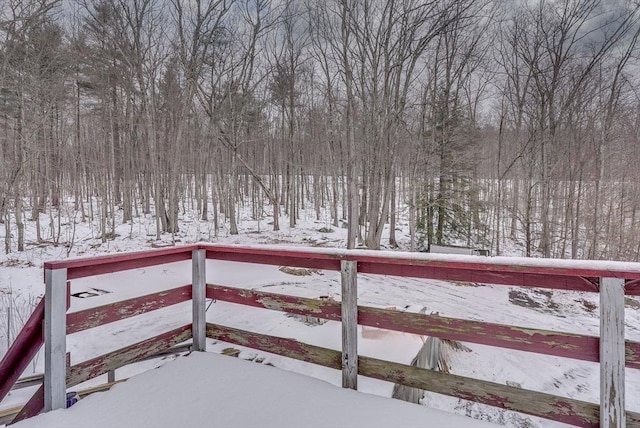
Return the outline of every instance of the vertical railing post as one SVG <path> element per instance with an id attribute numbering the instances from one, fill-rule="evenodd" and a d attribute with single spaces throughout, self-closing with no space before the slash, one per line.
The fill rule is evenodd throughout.
<path id="1" fill-rule="evenodd" d="M 357 329 L 358 325 L 357 318 L 357 261 L 341 260 L 341 274 L 342 296 L 341 308 L 342 326 L 342 387 L 357 390 L 358 361 L 357 344 Z"/>
<path id="2" fill-rule="evenodd" d="M 206 351 L 206 259 L 206 250 L 192 250 L 192 313 L 193 319 L 192 323 L 193 351 Z"/>
<path id="3" fill-rule="evenodd" d="M 600 278 L 600 400 L 601 404 L 600 413 L 600 428 L 624 428 L 626 424 L 625 401 L 624 397 L 625 391 L 625 346 L 624 323 L 624 292 L 625 280 L 618 278 Z"/>
<path id="4" fill-rule="evenodd" d="M 68 290 L 67 285 L 67 268 L 60 269 L 45 269 L 45 315 L 44 323 L 45 355 L 44 386 L 44 410 L 49 411 L 66 407 L 66 369 L 67 365 L 66 342 L 66 319 Z"/>

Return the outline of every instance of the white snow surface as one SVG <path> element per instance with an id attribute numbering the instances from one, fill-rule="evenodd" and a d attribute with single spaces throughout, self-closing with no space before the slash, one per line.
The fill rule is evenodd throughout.
<path id="1" fill-rule="evenodd" d="M 15 428 L 81 428 L 148 427 L 152 428 L 175 427 L 226 427 L 230 428 L 253 427 L 302 427 L 308 428 L 345 427 L 387 428 L 399 426 L 406 427 L 437 427 L 480 428 L 497 426 L 490 423 L 403 402 L 340 388 L 325 382 L 305 376 L 231 357 L 207 353 L 193 353 L 186 357 L 181 357 L 155 370 L 145 372 L 113 387 L 110 391 L 93 394 L 67 409 L 50 412 L 15 424 Z"/>

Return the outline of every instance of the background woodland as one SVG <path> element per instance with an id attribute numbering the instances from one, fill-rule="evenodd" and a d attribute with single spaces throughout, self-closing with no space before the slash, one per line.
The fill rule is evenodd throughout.
<path id="1" fill-rule="evenodd" d="M 507 242 L 518 242 L 524 256 L 640 260 L 640 82 L 639 63 L 640 7 L 637 1 L 574 0 L 502 1 L 474 0 L 99 0 L 0 0 L 0 213 L 6 253 L 25 249 L 25 221 L 36 221 L 39 241 L 43 229 L 57 244 L 64 240 L 61 221 L 82 222 L 98 219 L 103 243 L 113 235 L 116 223 L 146 214 L 155 216 L 157 238 L 178 232 L 180 213 L 192 208 L 205 220 L 236 234 L 239 210 L 249 210 L 255 218 L 266 217 L 275 231 L 285 222 L 294 228 L 301 210 L 328 211 L 334 227 L 348 227 L 348 247 L 395 248 L 399 217 L 409 221 L 410 250 L 426 250 L 430 244 L 453 244 L 486 247 L 499 256 Z"/>

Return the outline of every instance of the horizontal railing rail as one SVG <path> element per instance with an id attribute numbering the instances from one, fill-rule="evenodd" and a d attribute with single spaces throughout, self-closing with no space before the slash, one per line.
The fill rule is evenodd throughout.
<path id="1" fill-rule="evenodd" d="M 516 326 L 452 318 L 435 315 L 397 311 L 363 306 L 358 306 L 358 324 L 364 326 L 472 343 L 593 362 L 599 362 L 599 337 Z M 316 317 L 333 321 L 341 321 L 341 305 L 338 301 L 305 298 L 254 290 L 250 290 L 207 284 L 207 298 L 249 306 L 280 311 L 292 314 Z M 626 367 L 640 369 L 640 343 L 626 340 Z"/>

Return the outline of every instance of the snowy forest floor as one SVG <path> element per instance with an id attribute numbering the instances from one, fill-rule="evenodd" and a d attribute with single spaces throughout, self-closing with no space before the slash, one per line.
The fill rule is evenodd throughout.
<path id="1" fill-rule="evenodd" d="M 180 231 L 174 236 L 166 234 L 156 241 L 155 218 L 151 216 L 136 218 L 129 224 L 116 224 L 115 234 L 105 243 L 101 242 L 98 223 L 80 223 L 78 214 L 60 220 L 60 242 L 73 242 L 73 245 L 53 245 L 55 233 L 41 231 L 41 242 L 36 242 L 35 222 L 26 222 L 26 249 L 22 252 L 0 253 L 0 356 L 6 352 L 8 342 L 14 338 L 44 289 L 42 266 L 43 261 L 115 253 L 199 242 L 235 244 L 279 244 L 320 247 L 346 247 L 346 229 L 332 227 L 328 216 L 317 220 L 313 211 L 302 211 L 297 227 L 289 228 L 285 215 L 281 219 L 281 231 L 271 232 L 270 218 L 251 220 L 248 213 L 240 215 L 240 235 L 231 235 L 223 225 L 215 234 L 211 221 L 199 221 L 196 213 L 188 211 L 181 216 Z M 594 293 L 567 292 L 369 275 L 359 275 L 359 304 L 393 308 L 404 311 L 434 313 L 444 316 L 569 332 L 597 335 L 599 327 L 598 295 Z M 466 343 L 462 349 L 444 348 L 451 373 L 593 402 L 599 402 L 599 368 L 596 364 Z M 218 284 L 309 297 L 330 296 L 340 299 L 340 276 L 338 272 L 311 271 L 305 276 L 294 275 L 277 267 L 207 261 L 207 281 Z M 87 298 L 72 298 L 71 312 L 189 283 L 191 271 L 188 261 L 160 266 L 72 281 L 72 293 L 86 293 Z M 188 323 L 191 315 L 189 302 L 69 336 L 68 347 L 73 364 Z M 293 338 L 316 345 L 340 349 L 340 323 L 310 324 L 281 313 L 216 302 L 207 311 L 207 321 L 267 334 Z M 427 393 L 421 402 L 427 406 L 514 427 L 552 427 L 560 424 L 435 394 Z M 359 350 L 362 354 L 408 364 L 420 348 L 424 338 L 401 333 L 359 329 Z M 247 349 L 236 347 L 240 357 L 312 376 L 340 386 L 341 376 L 337 371 Z M 640 300 L 627 297 L 626 332 L 628 339 L 640 341 Z M 627 369 L 627 409 L 640 412 L 640 370 Z M 390 397 L 394 385 L 362 377 L 359 384 L 360 391 Z M 0 404 L 0 408 L 7 408 L 25 401 L 34 389 L 27 388 L 14 392 Z M 156 359 L 118 370 L 118 377 L 126 377 L 163 363 Z M 408 249 L 408 224 L 401 219 L 398 223 L 397 238 L 401 249 Z M 24 375 L 42 372 L 43 359 L 38 356 Z M 229 352 L 227 344 L 209 341 L 208 351 Z M 50 216 L 42 215 L 41 225 L 49 224 Z M 102 383 L 106 380 L 98 378 L 85 385 Z"/>

